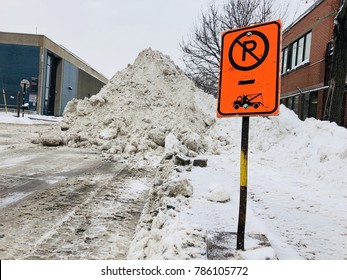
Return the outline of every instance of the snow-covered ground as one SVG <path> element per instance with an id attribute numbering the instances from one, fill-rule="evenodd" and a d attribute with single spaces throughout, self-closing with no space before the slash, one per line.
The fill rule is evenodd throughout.
<path id="1" fill-rule="evenodd" d="M 309 119 L 304 122 L 300 121 L 293 112 L 282 106 L 281 116 L 270 118 L 251 118 L 250 134 L 248 198 L 249 203 L 246 227 L 246 232 L 266 234 L 279 259 L 347 259 L 347 172 L 347 130 L 326 122 Z M 204 230 L 233 232 L 237 230 L 239 175 L 239 130 L 241 125 L 239 119 L 230 119 L 218 127 L 229 133 L 232 143 L 230 150 L 218 155 L 209 156 L 208 168 L 196 168 L 181 175 L 191 180 L 194 190 L 189 210 L 182 215 L 182 221 L 186 221 L 190 224 L 195 223 Z M 223 203 L 209 201 L 209 198 L 216 188 L 230 196 L 230 201 Z"/>
<path id="2" fill-rule="evenodd" d="M 313 119 L 299 120 L 293 111 L 281 105 L 281 112 L 279 117 L 262 118 L 251 118 L 250 128 L 248 184 L 249 198 L 247 232 L 265 233 L 268 237 L 280 259 L 302 258 L 309 259 L 347 259 L 347 144 L 347 130 L 334 124 Z M 208 229 L 227 231 L 236 231 L 235 219 L 238 208 L 239 169 L 240 129 L 241 125 L 239 119 L 219 120 L 214 130 L 224 131 L 225 135 L 232 143 L 230 149 L 217 156 L 209 157 L 209 167 L 205 169 L 195 169 L 191 172 L 186 172 L 182 174 L 191 180 L 195 190 L 192 203 L 192 220 L 199 221 L 203 228 Z M 223 206 L 206 201 L 212 186 L 218 186 L 230 195 L 230 202 Z"/>
<path id="3" fill-rule="evenodd" d="M 2 123 L 23 124 L 35 124 L 51 122 L 58 122 L 62 120 L 62 117 L 46 116 L 30 113 L 25 112 L 23 117 L 23 115 L 21 111 L 19 117 L 17 117 L 17 113 L 11 112 L 0 111 L 0 122 Z"/>

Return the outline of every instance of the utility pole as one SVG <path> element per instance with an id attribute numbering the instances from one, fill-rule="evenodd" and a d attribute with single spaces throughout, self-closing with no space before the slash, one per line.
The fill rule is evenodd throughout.
<path id="1" fill-rule="evenodd" d="M 337 14 L 335 18 L 334 31 L 334 38 L 333 59 L 331 71 L 331 77 L 329 85 L 328 96 L 328 100 L 327 113 L 329 121 L 335 122 L 339 125 L 343 125 L 343 114 L 342 110 L 344 106 L 345 87 L 347 72 L 347 4 L 347 0 L 340 0 L 340 7 Z"/>

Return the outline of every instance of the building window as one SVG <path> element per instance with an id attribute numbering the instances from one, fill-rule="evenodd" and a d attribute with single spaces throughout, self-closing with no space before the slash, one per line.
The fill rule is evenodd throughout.
<path id="1" fill-rule="evenodd" d="M 285 73 L 287 70 L 288 53 L 288 48 L 285 48 L 282 52 L 282 61 L 281 70 L 281 74 Z"/>
<path id="2" fill-rule="evenodd" d="M 303 61 L 305 62 L 309 62 L 310 56 L 311 43 L 312 37 L 312 32 L 310 32 L 306 34 L 305 37 L 304 54 L 304 59 Z"/>
<path id="3" fill-rule="evenodd" d="M 287 102 L 286 106 L 287 108 L 292 110 L 293 108 L 293 101 L 292 97 L 288 98 L 287 97 Z"/>
<path id="4" fill-rule="evenodd" d="M 309 106 L 308 117 L 312 117 L 316 118 L 317 116 L 317 110 L 318 96 L 318 92 L 313 92 L 310 94 L 309 101 Z"/>
<path id="5" fill-rule="evenodd" d="M 296 41 L 293 45 L 292 43 L 292 49 L 291 60 L 291 64 L 289 65 L 293 66 L 297 65 L 297 45 L 298 45 Z"/>
<path id="6" fill-rule="evenodd" d="M 304 46 L 305 38 L 303 37 L 301 38 L 300 38 L 297 44 L 298 45 L 297 49 L 298 47 L 296 62 L 293 66 L 295 67 L 301 64 L 304 60 Z"/>
<path id="7" fill-rule="evenodd" d="M 312 34 L 311 30 L 310 32 L 306 34 L 297 40 L 286 47 L 282 52 L 282 63 L 281 74 L 285 74 L 285 73 L 298 67 L 309 62 L 311 45 Z"/>
<path id="8" fill-rule="evenodd" d="M 304 120 L 309 117 L 309 99 L 310 94 L 308 93 L 307 93 L 303 95 L 303 99 L 302 103 L 303 101 L 302 108 L 302 120 Z"/>
<path id="9" fill-rule="evenodd" d="M 295 96 L 294 98 L 293 96 L 293 103 L 292 108 L 294 112 L 298 115 L 299 113 L 299 96 Z"/>
<path id="10" fill-rule="evenodd" d="M 281 100 L 282 104 L 284 104 L 287 108 L 293 110 L 297 115 L 299 112 L 299 96 L 293 96 L 295 97 L 291 97 L 285 98 Z"/>

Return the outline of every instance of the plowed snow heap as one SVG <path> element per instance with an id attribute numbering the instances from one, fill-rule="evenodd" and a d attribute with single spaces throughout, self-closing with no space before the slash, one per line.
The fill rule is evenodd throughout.
<path id="1" fill-rule="evenodd" d="M 111 154 L 134 155 L 141 153 L 152 152 L 165 145 L 165 141 L 175 142 L 180 151 L 189 156 L 193 156 L 200 151 L 206 149 L 202 135 L 207 128 L 213 123 L 213 119 L 197 109 L 195 105 L 195 97 L 197 93 L 202 94 L 179 68 L 168 57 L 157 51 L 148 49 L 141 52 L 133 64 L 114 75 L 107 85 L 103 87 L 99 93 L 83 100 L 72 99 L 67 105 L 64 112 L 64 120 L 60 123 L 59 132 L 55 129 L 45 135 L 41 135 L 41 143 L 48 145 L 53 142 L 76 147 L 96 148 Z"/>

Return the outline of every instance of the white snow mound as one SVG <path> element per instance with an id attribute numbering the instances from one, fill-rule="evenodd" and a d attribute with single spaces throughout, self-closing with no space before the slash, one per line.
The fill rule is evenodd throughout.
<path id="1" fill-rule="evenodd" d="M 210 149 L 200 136 L 214 123 L 212 118 L 196 108 L 196 95 L 203 94 L 183 72 L 173 62 L 170 58 L 157 51 L 146 49 L 140 53 L 134 63 L 122 71 L 115 74 L 109 82 L 97 95 L 81 100 L 74 99 L 68 103 L 64 112 L 64 118 L 60 125 L 61 135 L 68 146 L 77 147 L 95 148 L 111 154 L 120 154 L 124 156 L 158 150 L 162 154 L 166 136 L 171 132 L 184 146 L 186 140 L 188 149 L 197 152 Z"/>

